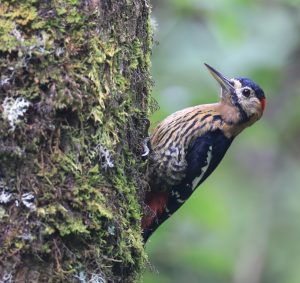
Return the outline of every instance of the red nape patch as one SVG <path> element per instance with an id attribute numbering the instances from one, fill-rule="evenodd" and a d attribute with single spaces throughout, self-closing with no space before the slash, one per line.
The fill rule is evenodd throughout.
<path id="1" fill-rule="evenodd" d="M 263 112 L 265 110 L 266 104 L 266 100 L 267 99 L 264 98 L 260 99 L 260 100 Z"/>
<path id="2" fill-rule="evenodd" d="M 163 213 L 164 210 L 166 206 L 168 198 L 168 193 L 164 192 L 148 192 L 146 196 L 145 203 L 152 211 L 151 215 L 145 215 L 142 220 L 142 228 L 144 229 L 150 226 L 157 215 Z"/>

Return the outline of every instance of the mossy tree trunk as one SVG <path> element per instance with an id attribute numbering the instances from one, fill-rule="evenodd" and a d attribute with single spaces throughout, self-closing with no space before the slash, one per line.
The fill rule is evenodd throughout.
<path id="1" fill-rule="evenodd" d="M 147 0 L 19 0 L 1 0 L 0 8 L 0 181 L 0 282 L 133 282 L 138 278 L 143 267 L 145 258 L 140 232 L 141 198 L 145 187 L 144 164 L 140 157 L 142 152 L 142 142 L 147 132 L 144 120 L 153 104 L 149 96 L 151 81 L 149 73 L 151 42 L 152 38 L 149 23 L 149 5 Z"/>

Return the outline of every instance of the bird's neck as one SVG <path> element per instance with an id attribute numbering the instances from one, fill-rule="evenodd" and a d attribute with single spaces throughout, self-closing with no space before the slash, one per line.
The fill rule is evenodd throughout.
<path id="1" fill-rule="evenodd" d="M 222 102 L 220 102 L 215 104 L 215 108 L 216 112 L 220 113 L 220 114 L 222 118 L 225 123 L 223 129 L 225 136 L 230 137 L 234 137 L 236 136 L 243 131 L 243 130 L 251 125 L 257 120 L 256 117 L 250 117 L 246 120 L 242 117 L 240 112 L 238 108 L 232 105 L 226 104 Z"/>
<path id="2" fill-rule="evenodd" d="M 240 123 L 241 119 L 240 114 L 238 110 L 235 106 L 230 105 L 220 102 L 215 104 L 215 111 L 219 113 L 222 117 L 222 118 L 226 123 L 236 125 Z"/>

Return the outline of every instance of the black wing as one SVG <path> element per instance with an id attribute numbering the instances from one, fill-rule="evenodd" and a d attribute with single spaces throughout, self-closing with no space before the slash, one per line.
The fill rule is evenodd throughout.
<path id="1" fill-rule="evenodd" d="M 153 223 L 144 233 L 145 242 L 151 234 L 168 218 L 186 201 L 197 187 L 213 172 L 220 162 L 231 144 L 233 139 L 228 139 L 220 129 L 212 132 L 208 132 L 194 140 L 189 147 L 186 157 L 187 165 L 187 169 L 186 176 L 179 185 L 174 186 L 171 191 L 165 211 L 160 215 L 157 218 Z"/>
<path id="2" fill-rule="evenodd" d="M 197 138 L 190 146 L 186 157 L 188 165 L 187 171 L 187 175 L 181 184 L 182 185 L 186 184 L 191 185 L 192 190 L 196 189 L 217 167 L 227 151 L 232 142 L 233 139 L 229 139 L 224 135 L 222 131 L 218 129 L 218 130 L 204 134 L 203 136 Z M 196 178 L 201 176 L 202 174 L 203 176 L 194 186 L 192 185 Z M 180 186 L 174 190 L 179 189 L 182 193 L 185 197 L 185 190 L 180 188 Z M 187 198 L 191 195 L 186 193 Z"/>

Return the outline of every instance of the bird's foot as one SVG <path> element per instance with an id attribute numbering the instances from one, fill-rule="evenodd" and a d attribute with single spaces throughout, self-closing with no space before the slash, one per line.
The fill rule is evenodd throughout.
<path id="1" fill-rule="evenodd" d="M 141 119 L 143 120 L 144 132 L 145 136 L 147 136 L 143 141 L 143 152 L 141 156 L 145 161 L 148 157 L 150 152 L 151 152 L 151 148 L 150 139 L 148 131 L 150 127 L 150 123 L 149 119 L 145 118 Z"/>
<path id="2" fill-rule="evenodd" d="M 141 156 L 145 159 L 147 159 L 148 156 L 151 150 L 150 137 L 146 137 L 143 142 L 143 152 Z"/>

